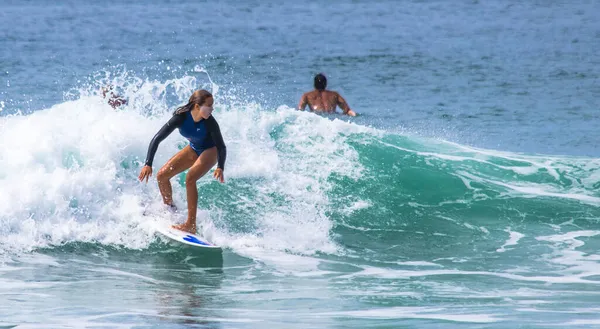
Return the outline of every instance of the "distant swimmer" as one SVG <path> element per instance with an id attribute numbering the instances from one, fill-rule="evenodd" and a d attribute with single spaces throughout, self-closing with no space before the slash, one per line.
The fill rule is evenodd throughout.
<path id="1" fill-rule="evenodd" d="M 335 113 L 336 107 L 337 105 L 342 109 L 344 114 L 355 117 L 357 115 L 349 106 L 343 97 L 338 92 L 326 90 L 327 82 L 326 76 L 319 72 L 314 78 L 314 86 L 315 90 L 304 93 L 301 98 L 298 106 L 298 110 L 304 110 L 307 105 L 308 105 L 311 111 L 329 113 Z"/>
<path id="2" fill-rule="evenodd" d="M 212 94 L 205 90 L 197 90 L 191 96 L 187 104 L 178 108 L 170 119 L 158 132 L 154 137 L 149 146 L 145 163 L 138 177 L 140 181 L 147 180 L 152 174 L 152 163 L 159 144 L 177 128 L 182 136 L 188 139 L 190 143 L 170 159 L 157 173 L 158 186 L 163 199 L 164 204 L 174 209 L 170 179 L 176 175 L 188 169 L 185 180 L 188 212 L 187 221 L 180 225 L 173 225 L 174 228 L 196 234 L 196 218 L 198 202 L 198 191 L 196 185 L 197 180 L 202 177 L 217 163 L 217 167 L 213 176 L 222 183 L 224 182 L 223 170 L 226 158 L 226 147 L 223 140 L 218 123 L 212 115 L 214 100 Z"/>
<path id="3" fill-rule="evenodd" d="M 107 86 L 109 87 L 103 87 L 101 91 L 102 93 L 102 97 L 106 99 L 108 96 L 108 104 L 115 109 L 123 105 L 127 104 L 127 100 L 118 95 L 116 95 L 113 91 L 113 87 L 111 86 Z"/>

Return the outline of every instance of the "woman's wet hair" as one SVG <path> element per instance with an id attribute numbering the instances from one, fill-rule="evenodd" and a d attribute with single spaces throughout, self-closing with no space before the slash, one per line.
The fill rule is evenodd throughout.
<path id="1" fill-rule="evenodd" d="M 314 79 L 314 85 L 315 89 L 320 90 L 325 90 L 325 89 L 327 85 L 327 80 L 325 76 L 321 73 L 320 73 L 316 75 Z"/>
<path id="2" fill-rule="evenodd" d="M 202 89 L 203 90 L 196 90 L 190 97 L 188 103 L 176 109 L 177 110 L 173 113 L 175 114 L 179 114 L 191 111 L 196 104 L 200 106 L 202 106 L 207 99 L 213 97 L 211 93 L 206 90 Z"/>

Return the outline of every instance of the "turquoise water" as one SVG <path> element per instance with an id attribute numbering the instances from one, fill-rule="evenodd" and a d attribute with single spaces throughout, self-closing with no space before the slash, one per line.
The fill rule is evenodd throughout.
<path id="1" fill-rule="evenodd" d="M 564 3 L 375 1 L 202 3 L 161 1 L 154 3 L 81 2 L 67 5 L 38 0 L 0 4 L 0 254 L 0 328 L 401 328 L 530 328 L 599 326 L 600 255 L 598 124 L 600 25 L 594 15 L 600 10 L 597 2 Z M 156 225 L 182 221 L 185 214 L 163 214 L 155 179 L 144 185 L 136 180 L 151 137 L 196 88 L 207 88 L 215 94 L 215 114 L 229 150 L 223 185 L 206 176 L 198 182 L 200 233 L 223 248 L 222 252 L 205 252 L 170 244 L 155 234 Z M 323 116 L 293 110 L 302 92 L 310 90 L 312 75 L 325 71 L 332 89 L 339 91 L 361 117 Z M 187 143 L 176 132 L 161 144 L 155 161 L 155 171 Z M 115 111 L 96 92 L 109 83 L 130 102 Z M 173 179 L 175 204 L 185 208 L 184 174 Z"/>

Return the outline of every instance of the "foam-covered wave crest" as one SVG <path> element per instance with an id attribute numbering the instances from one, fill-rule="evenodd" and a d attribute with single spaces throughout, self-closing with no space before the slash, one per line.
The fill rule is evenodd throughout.
<path id="1" fill-rule="evenodd" d="M 0 245 L 3 251 L 22 251 L 74 242 L 88 242 L 123 246 L 127 248 L 146 248 L 154 239 L 153 222 L 161 216 L 143 216 L 145 207 L 160 209 L 160 199 L 155 179 L 144 185 L 136 180 L 150 139 L 169 118 L 175 105 L 183 103 L 199 83 L 195 78 L 185 77 L 176 81 L 140 83 L 130 94 L 127 87 L 120 88 L 131 101 L 127 106 L 114 110 L 98 95 L 87 91 L 77 98 L 31 114 L 0 117 L 0 181 L 0 198 L 5 201 L 0 206 Z M 328 193 L 332 187 L 327 178 L 334 174 L 353 179 L 360 176 L 362 168 L 356 150 L 345 141 L 349 136 L 362 134 L 373 135 L 376 131 L 340 120 L 332 120 L 283 106 L 277 109 L 265 109 L 258 104 L 233 102 L 224 91 L 224 96 L 216 93 L 216 116 L 227 144 L 226 184 L 219 184 L 208 175 L 200 180 L 199 220 L 205 234 L 221 245 L 242 251 L 251 251 L 250 256 L 266 253 L 286 253 L 311 254 L 318 251 L 335 252 L 338 247 L 329 234 L 333 224 L 326 214 L 330 203 Z M 161 143 L 154 162 L 154 173 L 174 154 L 188 143 L 175 131 L 171 136 Z M 183 174 L 172 179 L 175 204 L 185 210 L 185 192 Z M 169 108 L 164 104 L 169 97 L 178 100 Z M 181 215 L 173 217 L 172 221 L 183 220 Z"/>
<path id="2" fill-rule="evenodd" d="M 148 185 L 138 182 L 137 177 L 151 138 L 170 117 L 174 107 L 186 101 L 192 91 L 200 86 L 211 90 L 215 95 L 215 114 L 229 150 L 225 173 L 226 184 L 219 184 L 208 175 L 199 181 L 199 221 L 204 235 L 216 243 L 252 257 L 274 260 L 284 255 L 312 256 L 318 253 L 344 253 L 355 246 L 376 241 L 385 249 L 417 234 L 427 237 L 409 244 L 417 254 L 433 240 L 456 245 L 454 253 L 471 252 L 456 241 L 473 234 L 492 235 L 499 241 L 493 250 L 505 250 L 507 227 L 513 227 L 526 236 L 530 234 L 526 228 L 515 226 L 525 218 L 533 222 L 562 223 L 585 211 L 585 218 L 594 218 L 598 212 L 597 180 L 599 164 L 597 159 L 528 155 L 477 149 L 447 142 L 389 133 L 346 121 L 346 117 L 325 117 L 283 106 L 276 109 L 266 108 L 256 101 L 241 101 L 234 91 L 220 88 L 210 81 L 203 85 L 196 77 L 186 76 L 164 82 L 125 78 L 112 81 L 130 102 L 122 108 L 112 109 L 92 88 L 84 89 L 72 100 L 26 115 L 0 117 L 0 200 L 0 245 L 2 252 L 14 252 L 74 242 L 87 242 L 144 249 L 155 239 L 153 226 L 156 221 L 182 221 L 185 213 L 166 218 L 160 212 L 143 217 L 144 208 L 160 209 L 161 201 L 154 177 Z M 176 131 L 160 145 L 154 163 L 154 172 L 187 143 Z M 175 204 L 185 210 L 184 174 L 172 179 Z M 446 249 L 440 248 L 430 254 L 447 257 Z"/>

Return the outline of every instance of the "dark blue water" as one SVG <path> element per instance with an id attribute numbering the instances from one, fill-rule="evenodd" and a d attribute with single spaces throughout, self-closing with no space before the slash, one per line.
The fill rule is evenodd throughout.
<path id="1" fill-rule="evenodd" d="M 182 76 L 199 64 L 213 74 L 220 85 L 243 90 L 242 98 L 259 97 L 262 103 L 272 108 L 283 104 L 295 106 L 302 92 L 309 90 L 315 73 L 324 72 L 329 76 L 330 88 L 340 91 L 357 111 L 368 116 L 362 122 L 393 129 L 404 128 L 416 133 L 496 149 L 529 152 L 592 155 L 597 154 L 595 121 L 598 117 L 600 25 L 595 17 L 600 5 L 594 1 L 540 3 L 459 1 L 424 2 L 348 1 L 293 3 L 249 2 L 161 2 L 151 5 L 144 2 L 77 2 L 68 5 L 46 1 L 9 2 L 2 5 L 0 68 L 6 86 L 0 93 L 6 112 L 39 110 L 60 102 L 71 88 L 76 88 L 99 72 L 108 74 L 121 68 L 142 79 L 168 79 Z"/>

